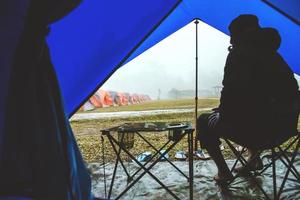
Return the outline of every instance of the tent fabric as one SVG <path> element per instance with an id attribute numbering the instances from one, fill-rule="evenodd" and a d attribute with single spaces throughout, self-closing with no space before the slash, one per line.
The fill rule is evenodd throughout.
<path id="1" fill-rule="evenodd" d="M 9 197 L 0 197 L 0 200 L 34 200 L 32 198 L 19 196 L 13 196 Z"/>
<path id="2" fill-rule="evenodd" d="M 128 102 L 128 98 L 126 94 L 127 93 L 120 93 L 122 104 L 123 105 L 128 105 L 129 101 Z"/>
<path id="3" fill-rule="evenodd" d="M 72 199 L 73 195 L 80 199 L 89 199 L 90 193 L 90 179 L 76 144 L 67 118 L 64 111 L 54 71 L 49 58 L 49 53 L 45 46 L 42 56 L 37 48 L 26 46 L 34 42 L 35 39 L 27 41 L 27 37 L 17 58 L 18 62 L 14 70 L 15 74 L 12 78 L 12 82 L 13 90 L 11 90 L 9 95 L 8 110 L 5 130 L 7 133 L 4 138 L 4 155 L 1 163 L 0 178 L 0 187 L 1 193 L 13 194 L 14 192 L 18 192 L 22 193 L 25 187 L 32 190 L 35 197 L 42 199 L 43 195 L 52 196 L 53 199 Z M 39 63 L 34 64 L 34 58 L 37 54 L 41 56 Z M 22 80 L 22 87 L 18 87 L 18 80 Z M 22 99 L 24 104 L 18 104 L 18 99 Z M 27 105 L 31 104 L 36 105 L 33 107 L 22 105 Z M 42 44 L 37 43 L 36 47 L 41 47 Z M 23 65 L 28 66 L 24 72 Z M 23 183 L 16 186 L 16 182 Z M 30 52 L 24 54 L 23 51 Z"/>
<path id="4" fill-rule="evenodd" d="M 133 94 L 133 102 L 138 103 L 140 103 L 139 95 L 137 94 Z"/>
<path id="5" fill-rule="evenodd" d="M 299 26 L 282 14 L 261 0 L 253 0 L 249 1 L 239 0 L 182 0 L 176 8 L 175 7 L 179 1 L 174 1 L 170 0 L 164 1 L 121 1 L 123 2 L 89 0 L 84 2 L 79 9 L 78 9 L 69 16 L 57 23 L 52 25 L 52 33 L 48 39 L 49 44 L 51 48 L 53 59 L 62 89 L 65 100 L 67 114 L 71 115 L 97 88 L 101 86 L 114 71 L 123 64 L 131 60 L 143 52 L 190 22 L 197 18 L 223 32 L 228 34 L 227 27 L 231 20 L 241 14 L 247 13 L 257 15 L 262 26 L 269 26 L 277 28 L 280 32 L 282 37 L 281 53 L 295 73 L 300 74 L 300 61 L 295 53 L 300 47 Z M 268 0 L 281 8 L 288 14 L 298 19 L 299 12 L 295 12 L 292 8 L 299 7 L 299 1 L 295 0 L 282 1 L 276 0 Z M 156 27 L 160 21 L 164 21 Z M 144 42 L 145 36 L 148 36 Z M 156 28 L 154 32 L 150 32 Z M 167 16 L 165 20 L 162 19 Z"/>
<path id="6" fill-rule="evenodd" d="M 260 20 L 260 24 L 264 27 L 273 27 L 278 29 L 282 37 L 282 43 L 279 51 L 283 56 L 296 74 L 300 74 L 300 61 L 295 53 L 300 49 L 300 39 L 299 35 L 300 31 L 300 27 L 280 13 L 278 12 L 268 5 L 259 0 L 248 1 L 238 0 L 218 1 L 220 0 L 184 0 L 172 13 L 143 43 L 128 59 L 126 62 L 128 62 L 149 48 L 184 26 L 193 20 L 197 18 L 204 22 L 225 33 L 226 34 L 230 34 L 227 28 L 233 18 L 241 14 L 256 14 Z M 300 1 L 281 1 L 280 5 L 289 7 L 296 6 L 300 9 Z M 291 4 L 287 4 L 290 2 L 294 2 Z M 199 30 L 200 34 L 201 30 Z"/>
<path id="7" fill-rule="evenodd" d="M 89 101 L 85 102 L 85 103 L 80 109 L 80 111 L 87 111 L 95 109 L 94 105 Z"/>
<path id="8" fill-rule="evenodd" d="M 123 92 L 117 92 L 117 101 L 119 106 L 123 106 L 128 104 L 126 97 L 125 97 Z"/>
<path id="9" fill-rule="evenodd" d="M 78 4 L 80 0 L 50 0 L 46 1 L 34 0 L 4 0 L 0 2 L 1 52 L 0 87 L 1 91 L 0 106 L 0 137 L 1 185 L 0 189 L 9 188 L 18 177 L 28 183 L 33 172 L 42 184 L 35 185 L 36 191 L 41 192 L 51 188 L 65 199 L 72 199 L 72 195 L 79 199 L 90 199 L 90 181 L 65 113 L 69 116 L 103 84 L 114 71 L 166 37 L 193 20 L 197 18 L 223 32 L 228 34 L 227 27 L 231 20 L 240 14 L 247 13 L 258 15 L 262 26 L 270 26 L 278 29 L 282 37 L 280 52 L 295 72 L 300 74 L 300 60 L 295 52 L 299 51 L 300 46 L 299 25 L 286 16 L 286 14 L 299 21 L 299 1 L 295 0 L 280 1 L 276 0 L 269 0 L 265 1 L 257 0 L 246 1 L 242 0 L 185 0 L 111 1 L 85 0 L 80 6 L 64 19 L 52 24 L 48 40 L 55 69 L 62 92 L 62 98 L 43 38 L 39 38 L 39 42 L 31 41 L 28 45 L 29 49 L 23 49 L 24 55 L 30 55 L 19 60 L 15 55 L 26 28 L 24 19 L 32 2 L 36 2 L 42 9 L 37 13 L 45 17 L 32 17 L 33 22 L 48 24 L 64 16 Z M 37 55 L 38 48 L 43 46 L 45 51 L 39 55 L 44 63 L 32 64 Z M 47 34 L 45 27 L 40 27 L 31 32 Z M 16 101 L 25 97 L 24 104 L 33 106 L 23 106 Z M 31 151 L 33 146 L 39 146 L 43 151 Z M 32 166 L 31 159 L 38 161 L 37 165 Z M 33 152 L 36 157 L 32 158 L 28 152 Z M 48 156 L 38 160 L 43 153 Z M 271 3 L 274 7 L 270 7 L 266 2 Z M 40 174 L 47 175 L 48 179 L 44 177 Z M 13 61 L 20 62 L 16 65 Z M 11 186 L 10 190 L 16 189 Z"/>
<path id="10" fill-rule="evenodd" d="M 95 108 L 99 108 L 112 106 L 113 105 L 113 101 L 110 96 L 109 92 L 108 92 L 104 90 L 99 89 L 95 94 L 91 96 L 89 100 Z"/>
<path id="11" fill-rule="evenodd" d="M 53 60 L 66 104 L 65 103 L 66 112 L 69 114 L 73 113 L 88 97 L 96 91 L 96 86 L 102 85 L 107 78 L 121 65 L 129 54 L 162 20 L 177 4 L 179 0 L 152 0 L 142 1 L 138 0 L 124 1 L 111 1 L 85 0 L 78 8 L 67 17 L 51 26 L 51 33 L 48 38 Z"/>
<path id="12" fill-rule="evenodd" d="M 103 107 L 108 107 L 113 105 L 113 101 L 111 97 L 109 92 L 104 90 L 99 89 L 95 94 L 96 94 L 101 98 L 102 106 Z"/>
<path id="13" fill-rule="evenodd" d="M 118 92 L 117 91 L 114 99 L 114 102 L 117 104 L 115 105 L 122 106 L 122 95 Z"/>
<path id="14" fill-rule="evenodd" d="M 151 100 L 151 98 L 147 95 L 137 95 L 137 97 L 136 98 L 134 94 L 118 92 L 110 91 L 99 89 L 98 91 L 94 93 L 95 94 L 91 96 L 88 101 L 87 101 L 81 106 L 79 110 L 82 111 L 87 111 L 92 110 L 96 108 L 108 107 L 113 106 L 119 106 L 135 104 Z"/>
<path id="15" fill-rule="evenodd" d="M 133 103 L 130 97 L 130 94 L 128 93 L 124 93 L 125 98 L 127 99 L 128 105 L 132 104 Z"/>
<path id="16" fill-rule="evenodd" d="M 1 94 L 0 99 L 0 161 L 1 159 L 2 152 L 1 148 L 3 147 L 2 140 L 3 142 L 4 124 L 4 115 L 6 108 L 7 97 L 8 87 L 7 88 L 10 75 L 12 62 L 13 62 L 13 56 L 16 50 L 19 38 L 20 38 L 25 22 L 23 17 L 26 13 L 30 3 L 30 0 L 2 0 L 0 3 L 0 11 L 1 15 L 0 20 L 0 26 L 1 28 L 0 35 L 0 90 Z"/>
<path id="17" fill-rule="evenodd" d="M 212 180 L 213 178 L 218 171 L 213 160 L 194 160 L 194 181 L 193 194 L 194 200 L 265 200 L 267 199 L 262 192 L 257 186 L 253 180 L 249 179 L 249 177 L 239 177 L 227 188 L 222 188 Z M 153 180 L 151 176 L 143 176 L 130 191 L 123 195 L 121 199 L 130 200 L 173 200 L 174 198 L 166 192 L 163 187 L 157 187 L 157 183 Z M 179 174 L 172 166 L 165 162 L 160 162 L 156 164 L 154 173 L 159 177 L 162 182 L 171 187 L 172 191 L 177 194 L 180 200 L 184 200 L 189 199 L 189 190 L 188 190 L 186 178 Z M 97 196 L 101 196 L 105 190 L 104 177 L 111 178 L 114 170 L 114 163 L 108 163 L 106 166 L 106 172 L 104 175 L 101 163 L 89 163 L 88 168 L 92 171 L 93 193 Z M 291 172 L 289 176 L 279 200 L 296 200 L 300 199 L 299 186 Z M 272 200 L 274 200 L 273 195 L 273 190 L 272 167 L 256 178 L 256 180 Z M 117 174 L 114 184 L 118 186 L 118 190 L 112 190 L 112 197 L 118 196 L 122 190 L 126 188 L 126 184 L 127 174 L 121 169 Z M 281 184 L 286 172 L 286 166 L 280 161 L 276 163 L 277 186 Z M 188 162 L 177 161 L 173 161 L 174 164 L 179 167 L 186 174 L 188 174 L 189 167 Z M 266 152 L 263 156 L 264 165 L 267 165 L 271 163 L 270 153 Z M 294 165 L 296 170 L 300 171 L 300 157 L 298 153 L 296 157 Z M 226 162 L 231 168 L 234 164 L 235 160 L 226 160 Z M 125 162 L 126 166 L 133 164 Z"/>
<path id="18" fill-rule="evenodd" d="M 264 1 L 275 8 L 282 12 L 288 16 L 292 18 L 292 20 L 293 20 L 300 25 L 300 1 L 298 0 L 283 0 L 285 1 L 279 0 L 262 0 Z"/>
<path id="19" fill-rule="evenodd" d="M 17 5 L 24 6 L 24 10 L 13 9 L 6 12 L 17 18 L 5 24 L 18 29 L 16 35 L 12 34 L 11 38 L 2 37 L 9 40 L 13 47 L 7 45 L 12 61 L 8 61 L 4 67 L 8 67 L 5 86 L 8 90 L 7 95 L 1 98 L 6 99 L 5 110 L 1 119 L 4 123 L 0 134 L 2 144 L 0 166 L 0 196 L 20 195 L 29 193 L 36 199 L 76 199 L 90 199 L 91 195 L 90 178 L 78 148 L 63 107 L 63 102 L 55 72 L 50 58 L 50 54 L 45 39 L 47 32 L 47 23 L 51 21 L 53 16 L 62 16 L 63 12 L 68 12 L 69 8 L 73 7 L 75 0 L 68 8 L 63 6 L 62 1 L 47 0 L 49 1 L 31 0 L 24 3 L 13 1 L 16 5 L 6 4 L 12 7 Z M 1 17 L 1 23 L 6 19 Z M 17 26 L 11 22 L 16 22 Z M 22 98 L 22 103 L 18 102 Z"/>
<path id="20" fill-rule="evenodd" d="M 103 107 L 102 106 L 101 98 L 96 96 L 97 95 L 92 95 L 94 96 L 91 96 L 89 100 L 92 104 L 93 105 L 97 108 Z"/>
<path id="21" fill-rule="evenodd" d="M 117 98 L 117 92 L 113 91 L 108 91 L 112 100 L 113 104 L 113 106 L 117 106 L 118 105 Z"/>

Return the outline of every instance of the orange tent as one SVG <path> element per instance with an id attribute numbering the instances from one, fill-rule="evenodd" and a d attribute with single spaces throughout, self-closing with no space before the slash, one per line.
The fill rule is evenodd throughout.
<path id="1" fill-rule="evenodd" d="M 95 94 L 95 95 L 99 97 L 102 105 L 102 107 L 106 107 L 113 106 L 113 99 L 111 97 L 110 93 L 107 91 L 99 89 Z"/>
<path id="2" fill-rule="evenodd" d="M 150 98 L 148 95 L 134 94 L 125 93 L 119 92 L 106 91 L 101 89 L 99 89 L 94 95 L 90 97 L 89 101 L 88 101 L 79 109 L 82 111 L 91 110 L 95 108 L 114 106 L 118 105 L 119 106 L 135 104 L 141 103 L 145 101 L 150 100 Z"/>
<path id="3" fill-rule="evenodd" d="M 80 107 L 79 111 L 84 111 L 93 110 L 95 108 L 93 104 L 89 101 L 87 101 L 84 105 Z"/>
<path id="4" fill-rule="evenodd" d="M 127 99 L 128 105 L 129 105 L 133 104 L 131 96 L 129 93 L 124 93 L 125 98 Z"/>
<path id="5" fill-rule="evenodd" d="M 133 94 L 132 97 L 133 95 L 133 102 L 136 104 L 140 103 L 139 98 L 137 94 Z"/>
<path id="6" fill-rule="evenodd" d="M 125 94 L 120 92 L 119 95 L 120 93 L 122 105 L 128 105 L 128 99 Z"/>
<path id="7" fill-rule="evenodd" d="M 102 106 L 101 99 L 98 98 L 98 96 L 94 95 L 90 97 L 89 101 L 97 108 L 103 107 Z"/>

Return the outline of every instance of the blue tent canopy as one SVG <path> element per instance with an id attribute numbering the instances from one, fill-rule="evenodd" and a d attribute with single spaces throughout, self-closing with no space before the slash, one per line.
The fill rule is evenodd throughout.
<path id="1" fill-rule="evenodd" d="M 261 25 L 265 27 L 274 27 L 278 29 L 282 37 L 281 53 L 296 74 L 300 74 L 300 61 L 297 54 L 300 48 L 300 0 L 248 0 L 149 0 L 145 1 L 135 0 L 126 1 L 84 0 L 81 5 L 65 18 L 51 25 L 51 32 L 47 39 L 51 52 L 53 61 L 64 101 L 65 113 L 58 99 L 60 98 L 59 91 L 56 86 L 50 95 L 43 95 L 44 99 L 49 100 L 47 105 L 42 100 L 33 106 L 38 114 L 44 117 L 47 107 L 49 120 L 44 127 L 39 123 L 44 121 L 40 117 L 25 127 L 35 129 L 36 124 L 40 125 L 41 131 L 37 130 L 40 134 L 35 135 L 31 134 L 27 141 L 41 141 L 49 137 L 49 145 L 57 154 L 66 159 L 65 163 L 52 163 L 46 166 L 52 169 L 48 174 L 50 178 L 55 164 L 57 172 L 62 171 L 65 166 L 71 177 L 70 187 L 67 194 L 71 193 L 78 194 L 82 193 L 89 197 L 89 177 L 85 172 L 85 168 L 67 119 L 64 114 L 71 116 L 87 99 L 99 87 L 120 67 L 193 20 L 197 18 L 223 32 L 228 34 L 227 27 L 231 20 L 241 14 L 254 14 L 259 17 Z M 0 36 L 1 43 L 0 50 L 0 88 L 1 92 L 0 101 L 0 162 L 4 154 L 8 158 L 11 152 L 22 152 L 21 147 L 11 146 L 8 151 L 4 152 L 2 143 L 4 136 L 12 135 L 3 131 L 7 121 L 5 110 L 9 111 L 14 105 L 7 106 L 7 101 L 10 91 L 10 80 L 12 75 L 17 73 L 13 69 L 14 57 L 24 26 L 24 20 L 29 6 L 33 0 L 5 0 L 0 2 L 0 9 L 1 13 L 0 22 L 1 29 Z M 16 83 L 21 86 L 14 88 L 14 95 L 23 90 L 22 80 L 16 79 Z M 50 3 L 70 3 L 71 1 L 63 1 L 57 0 Z M 31 67 L 18 65 L 24 71 Z M 54 96 L 58 103 L 51 107 Z M 28 98 L 27 100 L 38 100 L 37 96 Z M 49 152 L 47 157 L 58 158 Z M 66 143 L 62 144 L 59 138 L 63 138 Z M 22 130 L 25 134 L 32 133 L 27 130 Z M 38 77 L 39 82 L 43 82 L 43 77 Z M 16 128 L 15 135 L 21 135 Z M 36 83 L 34 87 L 44 87 Z M 25 76 L 25 83 L 30 77 Z M 47 71 L 40 70 L 41 75 Z M 23 161 L 18 159 L 21 167 Z M 58 145 L 54 148 L 51 142 Z M 14 118 L 9 123 L 13 124 Z M 18 110 L 14 114 L 19 115 Z"/>
<path id="2" fill-rule="evenodd" d="M 300 47 L 300 28 L 296 21 L 300 18 L 299 14 L 300 2 L 296 0 L 289 0 L 285 1 L 273 0 L 264 1 L 258 0 L 245 1 L 241 0 L 184 0 L 179 2 L 174 0 L 162 1 L 118 1 L 109 1 L 86 0 L 79 8 L 66 18 L 57 23 L 52 25 L 52 30 L 48 40 L 52 54 L 52 58 L 57 72 L 65 101 L 66 112 L 70 115 L 94 92 L 96 88 L 101 86 L 113 72 L 123 64 L 129 61 L 160 41 L 195 19 L 195 17 L 225 33 L 228 34 L 227 26 L 233 18 L 243 13 L 254 14 L 258 16 L 260 20 L 260 24 L 265 27 L 276 27 L 280 32 L 283 40 L 280 50 L 281 53 L 295 72 L 300 74 L 300 61 L 297 57 L 296 53 Z"/>
<path id="3" fill-rule="evenodd" d="M 284 1 L 280 0 L 262 0 L 266 3 L 273 8 L 287 17 L 291 20 L 300 25 L 300 10 L 299 1 L 297 0 L 288 0 Z"/>
<path id="4" fill-rule="evenodd" d="M 51 33 L 48 39 L 52 55 L 52 60 L 57 72 L 65 102 L 65 108 L 69 114 L 75 111 L 78 107 L 90 94 L 94 92 L 96 87 L 100 87 L 104 82 L 127 58 L 130 54 L 176 6 L 179 2 L 176 0 L 162 0 L 141 1 L 137 0 L 125 1 L 109 1 L 87 0 L 82 3 L 80 7 L 63 20 L 55 24 L 51 28 Z"/>

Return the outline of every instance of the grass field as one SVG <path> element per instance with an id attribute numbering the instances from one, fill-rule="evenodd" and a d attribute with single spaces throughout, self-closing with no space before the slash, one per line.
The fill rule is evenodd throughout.
<path id="1" fill-rule="evenodd" d="M 96 120 L 75 121 L 71 121 L 71 125 L 84 158 L 88 162 L 102 162 L 102 148 L 100 136 L 101 136 L 101 130 L 107 128 L 130 122 L 174 122 L 191 121 L 195 126 L 195 117 L 194 112 L 186 112 L 188 113 L 170 114 L 161 114 L 139 117 L 115 118 Z M 117 107 L 111 107 L 94 110 L 88 112 L 105 112 L 128 111 L 156 110 L 167 109 L 190 108 L 194 108 L 194 99 L 185 99 L 183 100 L 170 100 L 152 101 L 141 104 Z M 198 108 L 212 108 L 218 106 L 219 102 L 219 99 L 198 99 Z M 147 133 L 147 138 L 157 147 L 161 146 L 163 142 L 165 142 L 167 138 L 167 134 L 163 134 L 158 137 L 153 133 Z M 140 140 L 135 140 L 134 147 L 131 151 L 136 155 L 150 149 L 147 145 Z M 113 161 L 115 158 L 113 151 L 106 138 L 104 141 L 104 147 L 107 161 Z M 171 158 L 177 150 L 187 150 L 187 143 L 186 140 L 178 144 L 170 154 Z M 232 156 L 229 150 L 225 148 L 224 154 L 227 158 Z M 297 127 L 300 127 L 299 122 Z M 202 113 L 199 111 L 198 115 Z"/>
<path id="2" fill-rule="evenodd" d="M 161 114 L 152 116 L 136 117 L 131 117 L 126 119 L 122 118 L 115 118 L 96 120 L 76 121 L 72 121 L 71 124 L 75 135 L 91 135 L 98 134 L 99 130 L 114 126 L 119 125 L 126 122 L 132 122 L 155 121 L 194 121 L 194 112 L 189 113 L 169 114 Z M 176 109 L 180 108 L 183 109 L 190 108 L 194 108 L 194 99 L 185 99 L 183 100 L 169 100 L 151 101 L 140 104 L 130 105 L 126 106 L 114 107 L 100 108 L 95 110 L 89 111 L 86 113 L 95 112 L 108 112 L 131 111 L 153 110 Z M 216 107 L 219 103 L 219 99 L 198 99 L 198 108 L 211 108 Z"/>
<path id="3" fill-rule="evenodd" d="M 193 99 L 179 99 L 177 100 L 161 100 L 157 101 L 155 100 L 133 105 L 125 106 L 120 106 L 112 107 L 100 108 L 95 110 L 89 111 L 85 111 L 88 112 L 106 112 L 127 111 L 133 111 L 154 110 L 166 109 L 185 108 L 194 108 L 195 104 L 195 100 Z M 219 99 L 217 98 L 209 98 L 205 99 L 199 99 L 198 102 L 198 108 L 203 108 L 214 107 L 218 105 L 219 103 Z"/>
<path id="4" fill-rule="evenodd" d="M 102 162 L 102 147 L 100 138 L 101 130 L 107 128 L 130 122 L 163 122 L 161 121 L 169 122 L 190 121 L 195 125 L 195 119 L 194 112 L 187 112 L 189 113 L 169 114 L 162 114 L 139 117 L 119 118 L 115 118 L 96 120 L 72 121 L 71 125 L 84 158 L 88 162 Z M 194 108 L 194 99 L 185 99 L 181 100 L 169 100 L 151 101 L 140 104 L 126 106 L 102 108 L 87 112 L 106 112 L 129 111 L 156 110 L 185 108 Z M 198 99 L 198 108 L 209 108 L 216 107 L 219 103 L 219 99 Z M 150 149 L 150 148 L 139 140 L 135 140 L 134 149 L 132 149 L 135 155 Z M 163 133 L 161 140 L 157 140 L 157 137 L 152 133 L 147 134 L 147 136 L 158 148 L 166 139 L 167 135 Z M 107 160 L 112 161 L 115 156 L 111 147 L 106 138 L 104 144 L 105 148 L 105 152 L 107 155 Z M 186 141 L 177 145 L 175 149 L 170 153 L 173 154 L 175 150 L 187 149 Z"/>

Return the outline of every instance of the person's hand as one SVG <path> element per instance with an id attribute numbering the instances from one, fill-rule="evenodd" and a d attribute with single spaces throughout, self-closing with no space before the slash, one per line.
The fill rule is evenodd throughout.
<path id="1" fill-rule="evenodd" d="M 217 112 L 219 111 L 219 107 L 215 107 L 217 108 L 212 108 L 212 111 Z"/>
<path id="2" fill-rule="evenodd" d="M 216 113 L 213 113 L 209 116 L 208 121 L 208 126 L 211 127 L 215 127 L 220 117 L 220 113 L 218 112 L 214 112 Z"/>

